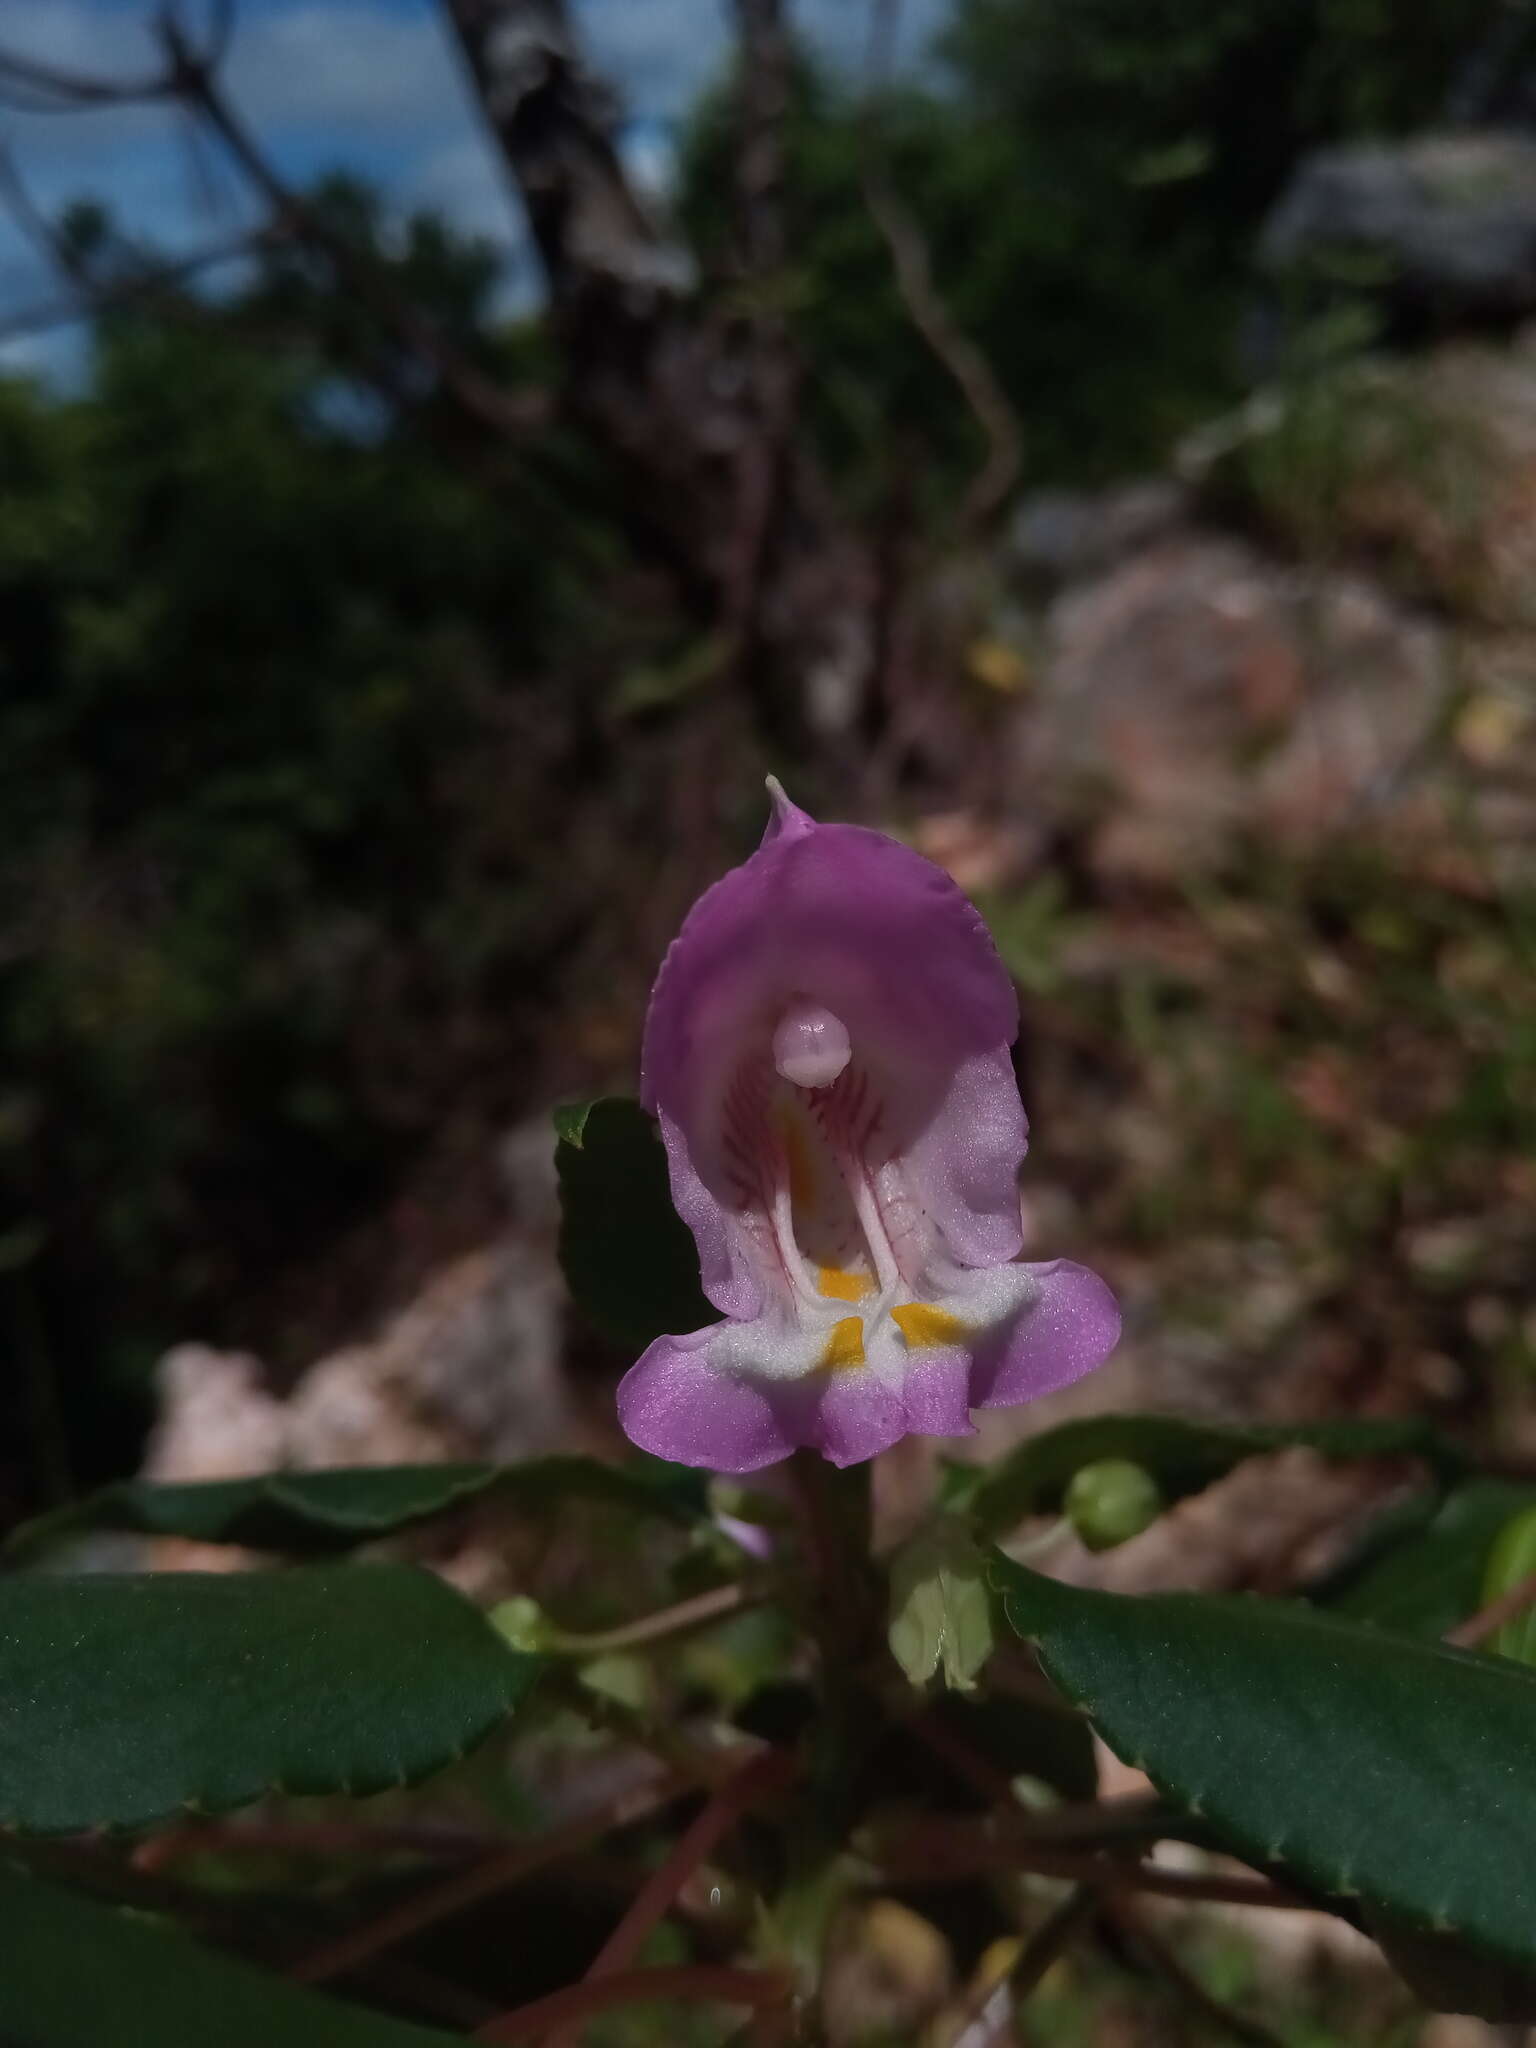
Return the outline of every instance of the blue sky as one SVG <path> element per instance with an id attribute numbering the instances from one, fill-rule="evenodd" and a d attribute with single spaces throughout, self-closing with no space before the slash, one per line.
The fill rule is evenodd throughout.
<path id="1" fill-rule="evenodd" d="M 510 290 L 531 290 L 516 207 L 472 114 L 436 0 L 242 0 L 227 75 L 228 87 L 286 175 L 299 181 L 340 165 L 368 175 L 401 207 L 430 206 L 508 249 Z M 105 198 L 123 222 L 169 251 L 197 249 L 236 233 L 246 218 L 247 196 L 214 150 L 165 109 L 125 107 L 55 115 L 0 111 L 0 132 L 39 204 L 52 213 L 77 197 Z M 728 15 L 726 0 L 571 0 L 592 61 L 623 96 L 631 143 L 647 160 L 664 158 L 668 133 L 724 58 Z M 0 0 L 0 47 L 98 75 L 153 69 L 152 0 Z M 854 60 L 866 33 L 871 0 L 799 0 L 792 17 L 834 62 Z M 8 220 L 0 216 L 0 320 L 53 297 L 54 279 Z M 60 371 L 79 344 L 55 333 L 0 345 L 0 368 Z M 904 0 L 901 55 L 915 62 L 946 14 L 951 0 Z"/>

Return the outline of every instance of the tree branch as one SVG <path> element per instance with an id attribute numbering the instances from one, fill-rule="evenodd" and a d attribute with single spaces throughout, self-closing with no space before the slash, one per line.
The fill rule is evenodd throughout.
<path id="1" fill-rule="evenodd" d="M 340 235 L 280 177 L 220 87 L 211 66 L 192 47 L 173 17 L 164 17 L 159 27 L 177 97 L 204 122 L 270 207 L 278 222 L 296 239 L 320 251 L 341 283 L 355 294 L 384 327 L 434 371 L 443 388 L 467 414 L 502 437 L 519 438 L 534 421 L 528 408 L 469 362 L 428 316 L 397 292 L 366 255 Z"/>
<path id="2" fill-rule="evenodd" d="M 900 0 L 874 0 L 863 120 L 864 156 L 861 183 L 868 210 L 888 247 L 898 294 L 916 331 L 955 385 L 981 430 L 988 452 L 968 489 L 958 518 L 964 534 L 982 529 L 1003 506 L 1017 480 L 1022 462 L 1022 437 L 1016 413 L 983 352 L 958 324 L 934 280 L 930 249 L 919 222 L 897 193 L 886 166 L 878 129 L 878 112 L 896 36 Z"/>

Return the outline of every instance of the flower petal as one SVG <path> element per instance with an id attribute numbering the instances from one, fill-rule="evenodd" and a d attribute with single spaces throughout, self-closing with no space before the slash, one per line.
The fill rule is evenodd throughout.
<path id="1" fill-rule="evenodd" d="M 775 1024 L 795 997 L 810 997 L 842 1023 L 856 1050 L 906 1072 L 913 1088 L 926 1084 L 934 1107 L 959 1062 L 1009 1045 L 1018 1026 L 1017 996 L 978 913 L 942 869 L 882 834 L 858 827 L 815 824 L 784 801 L 758 851 L 699 898 L 665 959 L 652 996 L 642 1054 L 642 1096 L 648 1108 L 664 1111 L 684 1133 L 697 1171 L 712 1187 L 719 1179 L 711 1144 L 719 1095 L 748 1045 L 769 1046 Z"/>
<path id="2" fill-rule="evenodd" d="M 1117 1303 L 1106 1284 L 1092 1271 L 1070 1260 L 1020 1265 L 997 1270 L 1029 1277 L 1034 1287 L 1016 1316 L 995 1327 L 990 1339 L 979 1344 L 972 1376 L 972 1401 L 976 1407 L 1000 1407 L 1022 1403 L 1069 1385 L 1102 1364 L 1118 1342 L 1122 1323 Z"/>
<path id="3" fill-rule="evenodd" d="M 1022 1229 L 1018 1174 L 1027 1146 L 1027 1124 L 1009 1054 L 1006 1047 L 969 1057 L 958 1065 L 943 1105 L 907 1148 L 902 1163 L 903 1176 L 952 1258 L 964 1266 L 985 1267 L 1016 1258 L 1022 1244 Z"/>
<path id="4" fill-rule="evenodd" d="M 635 1444 L 659 1457 L 728 1474 L 745 1474 L 784 1459 L 795 1448 L 797 1419 L 786 1396 L 792 1390 L 712 1365 L 704 1351 L 721 1326 L 712 1326 L 687 1336 L 657 1338 L 620 1382 L 616 1398 L 620 1425 Z"/>
<path id="5" fill-rule="evenodd" d="M 956 1437 L 975 1435 L 975 1427 L 971 1420 L 971 1356 L 956 1347 L 945 1347 L 914 1358 L 907 1367 L 903 1387 L 907 1431 L 920 1435 Z"/>

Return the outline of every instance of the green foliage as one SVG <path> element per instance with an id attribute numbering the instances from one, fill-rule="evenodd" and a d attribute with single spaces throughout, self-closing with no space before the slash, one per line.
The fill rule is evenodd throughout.
<path id="1" fill-rule="evenodd" d="M 1244 1426 L 1198 1423 L 1171 1416 L 1106 1414 L 1070 1422 L 1028 1440 L 984 1471 L 961 1497 L 981 1528 L 997 1534 L 1027 1515 L 1058 1507 L 1079 1470 L 1106 1460 L 1129 1460 L 1154 1478 L 1169 1499 L 1197 1491 L 1247 1458 L 1301 1445 L 1337 1459 L 1416 1454 L 1437 1466 L 1454 1471 L 1460 1459 L 1426 1423 L 1412 1418 L 1379 1421 L 1342 1419 L 1314 1424 Z"/>
<path id="2" fill-rule="evenodd" d="M 1365 1554 L 1317 1594 L 1335 1613 L 1406 1633 L 1437 1639 L 1479 1607 L 1491 1552 L 1503 1528 L 1536 1504 L 1536 1488 L 1491 1478 L 1473 1478 L 1454 1489 L 1419 1526 L 1397 1531 L 1397 1540 L 1381 1545 L 1368 1544 Z"/>
<path id="3" fill-rule="evenodd" d="M 614 545 L 581 459 L 558 434 L 532 435 L 517 464 L 492 472 L 456 442 L 433 390 L 399 381 L 382 337 L 292 256 L 276 250 L 245 291 L 217 305 L 152 297 L 102 324 L 90 386 L 68 399 L 0 382 L 0 798 L 7 824 L 0 881 L 0 1219 L 29 1233 L 5 1300 L 0 1339 L 63 1385 L 71 1453 L 90 1476 L 122 1464 L 121 1426 L 142 1365 L 189 1326 L 218 1342 L 233 1300 L 313 1250 L 382 1198 L 453 1104 L 487 1098 L 486 1118 L 514 1115 L 517 1015 L 498 1024 L 498 1075 L 466 1066 L 482 1013 L 532 986 L 571 913 L 554 850 L 566 804 L 552 770 L 583 702 L 581 684 L 542 687 L 547 664 L 575 665 L 606 629 L 592 580 Z M 342 230 L 514 391 L 542 366 L 488 326 L 486 255 L 422 221 L 387 255 L 375 206 L 343 187 L 321 196 Z"/>
<path id="4" fill-rule="evenodd" d="M 0 2034 L 36 2048 L 169 2048 L 172 2043 L 216 2042 L 222 2048 L 380 2048 L 444 2048 L 462 2036 L 411 2025 L 293 1985 L 208 1949 L 139 1912 L 109 1909 L 0 1865 L 0 1910 L 10 1962 L 0 1976 Z"/>
<path id="5" fill-rule="evenodd" d="M 1000 1559 L 995 1568 L 1011 1625 L 1039 1647 L 1047 1673 L 1090 1717 L 1113 1749 L 1234 1852 L 1332 1900 L 1360 1901 L 1417 1931 L 1452 1935 L 1494 1960 L 1529 1965 L 1536 1914 L 1536 1803 L 1509 1794 L 1528 1772 L 1536 1674 L 1508 1662 L 1367 1628 L 1276 1602 L 1172 1595 L 1135 1599 L 1068 1588 Z"/>
<path id="6" fill-rule="evenodd" d="M 573 1298 L 618 1344 L 642 1347 L 661 1334 L 685 1334 L 719 1318 L 700 1289 L 697 1254 L 691 1236 L 672 1207 L 668 1191 L 665 1153 L 653 1124 L 633 1101 L 614 1098 L 556 1112 L 557 1154 L 562 1220 L 559 1258 Z"/>
<path id="7" fill-rule="evenodd" d="M 1171 438 L 1241 391 L 1239 333 L 1253 302 L 1252 248 L 1261 219 L 1305 149 L 1348 137 L 1405 132 L 1441 118 L 1447 80 L 1503 15 L 1497 0 L 1221 0 L 1196 8 L 1174 0 L 961 0 L 944 43 L 940 89 L 889 94 L 874 116 L 828 82 L 801 74 L 789 134 L 792 268 L 777 286 L 785 314 L 814 365 L 816 424 L 833 459 L 908 481 L 935 455 L 946 467 L 976 460 L 976 426 L 904 309 L 862 185 L 871 165 L 881 165 L 915 219 L 949 310 L 985 353 L 1019 414 L 1033 478 L 1108 475 L 1164 458 Z M 703 110 L 689 151 L 684 214 L 697 245 L 729 276 L 730 109 L 723 95 Z"/>
<path id="8" fill-rule="evenodd" d="M 310 1556 L 331 1555 L 382 1539 L 484 1500 L 550 1511 L 568 1499 L 609 1503 L 634 1516 L 685 1524 L 704 1511 L 704 1489 L 697 1474 L 656 1463 L 624 1470 L 581 1456 L 556 1455 L 515 1465 L 453 1464 L 296 1471 L 225 1481 L 177 1484 L 127 1480 L 17 1528 L 0 1547 L 0 1555 L 12 1564 L 29 1562 L 89 1531 L 114 1531 Z"/>
<path id="9" fill-rule="evenodd" d="M 143 1825 L 180 1810 L 215 1813 L 276 1793 L 368 1793 L 406 1786 L 463 1755 L 504 1721 L 532 1685 L 539 1663 L 512 1650 L 478 1611 L 439 1579 L 409 1566 L 373 1566 L 278 1573 L 16 1576 L 0 1580 L 0 1824 L 19 1832 L 49 1834 Z"/>

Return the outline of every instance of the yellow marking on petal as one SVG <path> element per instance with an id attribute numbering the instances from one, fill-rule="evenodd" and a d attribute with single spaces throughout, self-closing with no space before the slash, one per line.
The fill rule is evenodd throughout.
<path id="1" fill-rule="evenodd" d="M 865 1363 L 862 1320 L 857 1317 L 845 1317 L 834 1324 L 819 1363 L 821 1369 L 831 1371 L 860 1366 Z"/>
<path id="2" fill-rule="evenodd" d="M 813 1206 L 816 1193 L 815 1172 L 804 1135 L 790 1115 L 782 1113 L 778 1120 L 779 1132 L 786 1159 L 792 1209 L 803 1211 Z"/>
<path id="3" fill-rule="evenodd" d="M 892 1307 L 891 1313 L 910 1350 L 960 1344 L 971 1334 L 970 1326 L 957 1317 L 932 1304 L 913 1302 Z"/>
<path id="4" fill-rule="evenodd" d="M 862 1301 L 874 1292 L 874 1283 L 868 1275 L 837 1267 L 822 1265 L 818 1272 L 818 1287 L 822 1296 L 851 1303 Z"/>

